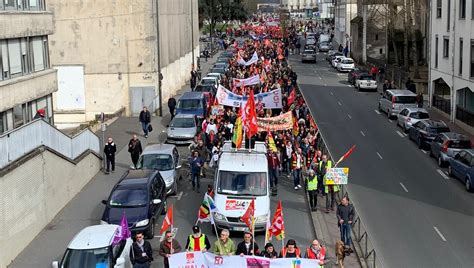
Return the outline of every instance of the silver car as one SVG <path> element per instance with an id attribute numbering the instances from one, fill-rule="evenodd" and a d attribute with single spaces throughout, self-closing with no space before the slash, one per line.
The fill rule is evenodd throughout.
<path id="1" fill-rule="evenodd" d="M 440 134 L 435 138 L 431 144 L 430 149 L 430 156 L 436 158 L 439 166 L 441 167 L 448 163 L 451 158 L 464 149 L 471 149 L 472 145 L 470 139 L 466 136 L 457 133 L 451 132 L 445 132 Z"/>
<path id="2" fill-rule="evenodd" d="M 310 50 L 308 49 L 303 51 L 301 61 L 304 62 L 310 61 L 316 63 L 316 52 L 314 50 Z"/>
<path id="3" fill-rule="evenodd" d="M 170 123 L 167 132 L 167 138 L 166 143 L 182 144 L 187 144 L 191 143 L 198 130 L 198 121 L 196 116 L 192 114 L 177 114 Z"/>
<path id="4" fill-rule="evenodd" d="M 139 159 L 137 167 L 139 169 L 154 169 L 159 171 L 166 184 L 166 191 L 168 195 L 176 194 L 178 190 L 177 180 L 178 182 L 180 174 L 179 169 L 181 168 L 180 161 L 180 157 L 177 149 L 175 145 L 167 144 L 150 144 L 146 146 Z"/>
<path id="5" fill-rule="evenodd" d="M 388 118 L 394 117 L 398 115 L 400 111 L 406 108 L 417 108 L 416 98 L 416 94 L 408 90 L 397 90 L 399 89 L 393 90 L 387 90 L 383 93 L 381 93 L 381 97 L 379 101 L 378 108 L 379 111 L 387 113 Z"/>
<path id="6" fill-rule="evenodd" d="M 332 45 L 328 42 L 322 42 L 320 43 L 318 48 L 320 52 L 327 52 L 332 49 Z"/>
<path id="7" fill-rule="evenodd" d="M 398 115 L 397 121 L 397 125 L 401 127 L 406 133 L 412 125 L 416 123 L 421 120 L 426 120 L 431 119 L 427 110 L 422 108 L 403 108 Z"/>

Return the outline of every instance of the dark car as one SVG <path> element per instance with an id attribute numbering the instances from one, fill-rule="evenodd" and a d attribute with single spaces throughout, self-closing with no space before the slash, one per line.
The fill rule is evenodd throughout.
<path id="1" fill-rule="evenodd" d="M 409 130 L 409 135 L 408 135 L 410 139 L 415 141 L 421 150 L 425 145 L 430 145 L 435 138 L 438 134 L 446 132 L 450 132 L 449 126 L 448 128 L 445 123 L 439 121 L 429 120 L 422 120 L 412 125 L 412 126 Z"/>
<path id="2" fill-rule="evenodd" d="M 353 70 L 349 71 L 348 76 L 348 82 L 353 85 L 355 85 L 355 80 L 359 77 L 363 75 L 365 75 L 369 76 L 368 72 L 365 70 L 358 67 L 355 67 Z"/>
<path id="3" fill-rule="evenodd" d="M 131 170 L 127 171 L 113 188 L 108 199 L 101 202 L 106 205 L 101 221 L 103 223 L 120 225 L 123 214 L 127 219 L 129 227 L 132 232 L 140 231 L 145 233 L 148 238 L 154 238 L 155 224 L 160 214 L 165 214 L 167 205 L 166 196 L 166 185 L 158 170 L 143 170 Z"/>
<path id="4" fill-rule="evenodd" d="M 326 60 L 331 63 L 333 59 L 337 56 L 343 56 L 343 53 L 338 51 L 330 51 L 327 53 Z"/>
<path id="5" fill-rule="evenodd" d="M 448 174 L 453 177 L 460 179 L 464 184 L 467 191 L 473 191 L 474 175 L 474 149 L 466 149 L 468 150 L 463 150 L 458 153 L 452 158 L 449 159 Z"/>
<path id="6" fill-rule="evenodd" d="M 226 72 L 225 68 L 219 67 L 214 67 L 208 71 L 210 72 L 208 73 L 216 73 L 225 74 Z"/>
<path id="7" fill-rule="evenodd" d="M 450 157 L 451 158 L 463 149 L 471 149 L 471 143 L 470 139 L 466 136 L 457 133 L 451 132 L 445 132 L 447 133 L 442 133 L 437 136 L 431 144 L 430 156 L 434 157 L 438 160 L 438 164 L 440 167 L 449 161 Z"/>

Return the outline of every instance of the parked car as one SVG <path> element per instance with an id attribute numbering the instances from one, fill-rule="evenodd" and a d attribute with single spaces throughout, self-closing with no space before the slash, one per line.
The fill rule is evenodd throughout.
<path id="1" fill-rule="evenodd" d="M 346 58 L 342 55 L 337 55 L 336 57 L 335 55 L 331 63 L 333 68 L 336 68 L 338 62 L 339 62 L 344 58 Z"/>
<path id="2" fill-rule="evenodd" d="M 220 56 L 216 61 L 216 65 L 218 63 L 228 64 L 229 58 L 229 57 Z"/>
<path id="3" fill-rule="evenodd" d="M 469 149 L 465 150 L 462 150 L 453 157 L 449 159 L 448 174 L 453 177 L 457 178 L 463 182 L 467 191 L 473 191 L 474 175 L 474 149 Z"/>
<path id="4" fill-rule="evenodd" d="M 353 70 L 349 71 L 348 76 L 348 82 L 353 85 L 355 85 L 355 82 L 356 78 L 361 76 L 362 75 L 369 75 L 366 70 L 362 69 L 359 67 L 355 67 Z"/>
<path id="5" fill-rule="evenodd" d="M 226 69 L 221 67 L 214 67 L 210 69 L 209 72 L 212 73 L 217 73 L 224 74 L 226 73 Z"/>
<path id="6" fill-rule="evenodd" d="M 205 85 L 211 85 L 215 87 L 216 88 L 218 87 L 219 81 L 218 83 L 218 78 L 214 76 L 206 76 L 201 79 L 200 84 Z"/>
<path id="7" fill-rule="evenodd" d="M 304 50 L 302 53 L 301 60 L 303 63 L 309 61 L 316 63 L 317 59 L 316 58 L 316 52 L 315 52 L 312 50 Z"/>
<path id="8" fill-rule="evenodd" d="M 83 229 L 78 233 L 74 237 L 70 242 L 61 260 L 52 262 L 52 268 L 73 267 L 90 268 L 103 267 L 126 268 L 132 267 L 129 255 L 130 255 L 130 249 L 133 242 L 131 238 L 120 241 L 117 245 L 112 245 L 114 238 L 120 227 L 119 225 L 109 224 L 104 225 L 97 225 L 89 226 Z"/>
<path id="9" fill-rule="evenodd" d="M 428 120 L 421 120 L 414 124 L 413 124 L 409 131 L 408 137 L 417 143 L 418 148 L 423 149 L 425 145 L 430 146 L 432 142 L 438 134 L 445 132 L 450 132 L 449 127 L 444 123 L 440 121 Z"/>
<path id="10" fill-rule="evenodd" d="M 182 144 L 186 144 L 191 143 L 194 137 L 198 131 L 199 121 L 195 115 L 187 114 L 177 114 L 171 121 L 167 130 L 167 143 Z"/>
<path id="11" fill-rule="evenodd" d="M 332 44 L 328 42 L 320 42 L 318 48 L 320 52 L 328 52 L 331 48 L 332 50 Z"/>
<path id="12" fill-rule="evenodd" d="M 176 115 L 181 114 L 189 114 L 196 115 L 200 119 L 204 118 L 208 115 L 209 104 L 208 100 L 206 96 L 203 92 L 199 92 L 193 91 L 195 92 L 186 92 L 179 98 L 176 109 Z"/>
<path id="13" fill-rule="evenodd" d="M 449 160 L 451 158 L 459 152 L 464 149 L 471 149 L 471 142 L 469 138 L 461 134 L 456 133 L 452 132 L 440 133 L 436 138 L 435 138 L 431 144 L 430 156 L 436 158 L 439 166 L 441 167 L 445 165 Z"/>
<path id="14" fill-rule="evenodd" d="M 397 125 L 401 127 L 406 132 L 408 132 L 409 128 L 411 128 L 413 124 L 414 124 L 421 120 L 426 120 L 431 119 L 427 110 L 423 108 L 403 108 L 398 115 L 397 121 Z"/>
<path id="15" fill-rule="evenodd" d="M 340 62 L 337 63 L 336 68 L 339 72 L 347 71 L 351 71 L 355 66 L 353 59 L 349 58 L 342 58 Z"/>
<path id="16" fill-rule="evenodd" d="M 377 87 L 378 88 L 376 80 L 373 79 L 373 77 L 367 74 L 359 76 L 355 80 L 355 87 L 360 91 L 364 90 L 377 91 Z"/>
<path id="17" fill-rule="evenodd" d="M 326 56 L 326 60 L 329 62 L 331 62 L 333 57 L 339 55 L 343 55 L 343 53 L 338 51 L 339 50 L 332 50 L 328 51 L 328 52 Z"/>
<path id="18" fill-rule="evenodd" d="M 307 36 L 305 44 L 308 45 L 316 45 L 316 40 L 314 36 L 312 35 L 308 35 L 308 38 Z"/>
<path id="19" fill-rule="evenodd" d="M 416 100 L 416 94 L 406 89 L 402 90 L 395 89 L 397 90 L 390 89 L 392 90 L 386 90 L 385 92 L 381 93 L 381 97 L 379 101 L 378 108 L 379 111 L 387 113 L 387 116 L 390 118 L 398 115 L 401 110 L 405 108 L 414 108 L 418 107 Z"/>
<path id="20" fill-rule="evenodd" d="M 219 84 L 221 84 L 222 78 L 223 80 L 224 75 L 219 73 L 208 73 L 206 77 L 213 77 L 217 78 L 218 85 Z"/>
<path id="21" fill-rule="evenodd" d="M 227 62 L 218 62 L 214 64 L 213 68 L 221 68 L 225 70 L 226 71 L 227 71 L 229 67 L 229 63 Z"/>
<path id="22" fill-rule="evenodd" d="M 158 170 L 151 170 L 143 169 L 139 170 L 127 170 L 122 177 L 113 188 L 108 199 L 101 202 L 106 206 L 101 221 L 102 224 L 120 224 L 123 215 L 125 215 L 132 233 L 139 231 L 143 232 L 150 239 L 154 238 L 155 228 L 155 224 L 160 214 L 166 214 L 166 186 L 164 181 Z"/>

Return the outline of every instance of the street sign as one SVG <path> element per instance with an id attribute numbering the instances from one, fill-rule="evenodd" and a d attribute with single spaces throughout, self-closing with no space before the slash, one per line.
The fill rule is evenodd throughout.
<path id="1" fill-rule="evenodd" d="M 327 185 L 334 185 L 347 184 L 348 180 L 349 168 L 332 168 L 328 169 L 325 176 L 325 180 L 324 184 Z"/>

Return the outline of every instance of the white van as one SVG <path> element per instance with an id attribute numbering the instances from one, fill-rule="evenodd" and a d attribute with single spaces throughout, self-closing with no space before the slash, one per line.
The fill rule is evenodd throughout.
<path id="1" fill-rule="evenodd" d="M 326 34 L 321 34 L 319 37 L 319 41 L 320 43 L 325 42 L 329 42 L 330 38 L 330 36 Z"/>
<path id="2" fill-rule="evenodd" d="M 231 148 L 231 142 L 226 142 L 223 147 L 223 152 L 219 160 L 218 169 L 215 175 L 215 203 L 217 210 L 213 215 L 215 222 L 217 228 L 240 232 L 249 231 L 249 229 L 240 219 L 247 209 L 252 199 L 255 199 L 255 232 L 264 232 L 266 228 L 267 218 L 269 217 L 270 205 L 270 193 L 268 167 L 266 155 L 266 145 L 262 142 L 256 142 L 255 147 L 250 153 L 248 149 L 239 149 Z"/>

